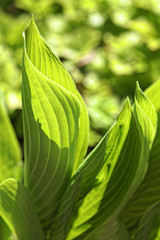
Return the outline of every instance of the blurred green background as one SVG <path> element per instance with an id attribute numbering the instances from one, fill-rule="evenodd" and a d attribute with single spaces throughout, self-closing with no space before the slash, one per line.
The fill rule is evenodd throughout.
<path id="1" fill-rule="evenodd" d="M 4 96 L 10 117 L 21 145 L 23 146 L 21 109 L 21 66 L 23 50 L 23 40 L 22 33 L 32 14 L 34 14 L 35 19 L 41 33 L 49 45 L 62 61 L 70 73 L 85 101 L 90 117 L 90 130 L 89 151 L 94 146 L 114 122 L 127 95 L 132 100 L 135 88 L 135 82 L 139 81 L 140 85 L 143 90 L 152 83 L 160 78 L 160 0 L 53 0 L 0 0 L 0 89 Z"/>

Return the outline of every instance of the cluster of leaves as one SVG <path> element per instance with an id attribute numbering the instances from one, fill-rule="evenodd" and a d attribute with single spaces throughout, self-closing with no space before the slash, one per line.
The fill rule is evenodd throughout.
<path id="1" fill-rule="evenodd" d="M 40 35 L 32 17 L 23 34 L 25 41 L 24 45 L 22 93 L 24 135 L 25 145 L 25 161 L 23 167 L 20 158 L 20 150 L 12 128 L 6 114 L 2 102 L 0 106 L 0 127 L 3 134 L 0 138 L 1 183 L 0 188 L 0 214 L 2 218 L 0 223 L 1 235 L 2 240 L 11 239 L 26 240 L 30 239 L 49 240 L 111 240 L 115 239 L 154 240 L 158 239 L 160 231 L 160 220 L 159 216 L 160 208 L 160 179 L 159 175 L 160 131 L 160 102 L 158 101 L 160 92 L 160 80 L 154 84 L 143 93 L 137 82 L 134 103 L 131 107 L 128 97 L 124 104 L 117 120 L 91 153 L 84 159 L 87 149 L 89 127 L 87 111 L 81 96 L 67 71 Z"/>
<path id="2" fill-rule="evenodd" d="M 20 92 L 21 86 L 21 55 L 23 44 L 21 33 L 25 24 L 29 19 L 32 12 L 35 15 L 42 33 L 51 47 L 56 50 L 56 54 L 62 58 L 67 68 L 75 80 L 80 91 L 85 100 L 90 118 L 91 131 L 89 145 L 94 146 L 95 144 L 115 120 L 122 104 L 122 98 L 128 95 L 133 96 L 136 81 L 138 80 L 143 90 L 160 77 L 159 67 L 160 55 L 159 14 L 160 12 L 159 1 L 151 0 L 149 2 L 144 0 L 100 0 L 96 1 L 88 0 L 83 1 L 79 0 L 38 0 L 8 0 L 6 1 L 0 1 L 0 67 L 1 71 L 0 84 L 0 88 L 5 94 L 8 106 L 11 112 L 21 108 Z M 20 118 L 20 114 L 10 114 L 14 123 Z M 22 131 L 19 126 L 14 126 L 17 134 L 21 139 Z"/>

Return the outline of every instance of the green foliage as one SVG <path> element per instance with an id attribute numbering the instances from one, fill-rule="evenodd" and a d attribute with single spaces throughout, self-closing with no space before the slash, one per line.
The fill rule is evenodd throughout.
<path id="1" fill-rule="evenodd" d="M 132 102 L 135 86 L 135 82 L 139 81 L 140 85 L 143 90 L 160 78 L 160 68 L 159 70 L 160 54 L 159 14 L 160 12 L 159 1 L 151 0 L 147 1 L 143 0 L 96 0 L 98 1 L 87 0 L 83 1 L 79 0 L 41 0 L 37 1 L 33 0 L 6 0 L 0 2 L 0 67 L 1 71 L 0 84 L 0 88 L 5 94 L 10 117 L 11 117 L 15 128 L 15 123 L 19 117 L 13 112 L 21 109 L 21 56 L 23 45 L 23 41 L 21 33 L 31 14 L 35 15 L 39 27 L 43 35 L 56 54 L 61 58 L 76 83 L 81 94 L 84 98 L 89 115 L 91 132 L 89 140 L 89 146 L 94 147 L 100 139 L 115 121 L 122 105 L 125 96 L 128 94 Z M 22 140 L 22 130 L 18 132 L 18 137 Z"/>
<path id="2" fill-rule="evenodd" d="M 24 240 L 37 238 L 41 240 L 45 240 L 43 233 L 41 229 L 40 224 L 35 211 L 34 206 L 30 198 L 30 196 L 27 189 L 25 188 L 23 184 L 14 179 L 10 178 L 2 182 L 0 186 L 0 212 L 2 217 L 11 229 L 12 233 L 16 235 L 18 239 L 24 239 Z"/>
<path id="3" fill-rule="evenodd" d="M 21 152 L 19 144 L 16 137 L 11 123 L 7 115 L 4 102 L 2 96 L 2 94 L 0 94 L 0 143 L 0 157 L 1 161 L 0 166 L 1 166 L 0 171 L 0 182 L 1 182 L 7 178 L 12 177 L 18 178 L 20 180 L 22 176 L 21 175 L 21 164 L 22 166 L 21 159 Z"/>
<path id="4" fill-rule="evenodd" d="M 154 84 L 143 93 L 137 82 L 133 107 L 128 97 L 125 102 L 116 121 L 89 155 L 85 157 L 88 145 L 89 122 L 86 108 L 82 98 L 69 74 L 60 61 L 48 46 L 40 34 L 32 17 L 24 32 L 24 48 L 22 74 L 22 99 L 25 159 L 23 170 L 23 180 L 19 179 L 19 172 L 23 169 L 19 167 L 20 156 L 18 143 L 3 106 L 0 109 L 0 129 L 5 128 L 4 136 L 0 137 L 0 164 L 8 170 L 1 173 L 0 194 L 0 223 L 2 240 L 13 239 L 23 240 L 27 239 L 68 240 L 117 240 L 142 239 L 157 240 L 160 232 L 159 206 L 160 200 L 160 187 L 159 167 L 160 143 L 159 139 L 160 129 L 160 105 L 159 101 L 160 87 L 160 80 Z"/>

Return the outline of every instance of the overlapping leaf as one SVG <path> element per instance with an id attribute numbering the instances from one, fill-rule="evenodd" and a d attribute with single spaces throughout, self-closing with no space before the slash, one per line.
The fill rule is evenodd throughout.
<path id="1" fill-rule="evenodd" d="M 102 236 L 103 234 L 101 227 L 103 224 L 108 227 L 107 232 L 105 228 L 106 239 L 111 239 L 113 230 L 110 226 L 117 222 L 116 218 L 122 210 L 129 199 L 142 181 L 145 175 L 147 167 L 142 166 L 147 166 L 149 150 L 153 141 L 155 133 L 152 122 L 157 122 L 156 121 L 156 115 L 152 104 L 149 105 L 149 109 L 145 113 L 140 106 L 147 106 L 147 99 L 138 86 L 137 87 L 136 96 L 133 114 L 127 101 L 124 107 L 115 126 L 111 130 L 108 137 L 106 148 L 106 152 L 104 160 L 104 164 L 102 168 L 95 178 L 97 185 L 86 194 L 83 198 L 77 197 L 81 188 L 80 180 L 75 179 L 68 192 L 64 196 L 62 206 L 59 210 L 59 218 L 56 219 L 55 228 L 53 231 L 53 235 L 52 239 L 65 239 L 65 234 L 71 226 L 73 220 L 73 225 L 66 240 L 75 239 L 77 240 L 84 239 L 88 240 L 93 239 L 99 239 L 99 231 Z M 72 221 L 69 222 L 69 214 L 67 214 L 68 208 L 70 210 Z M 82 171 L 80 167 L 78 174 L 76 176 L 85 170 L 85 165 Z M 149 118 L 149 112 L 152 112 L 152 121 Z M 91 170 L 94 165 L 91 160 Z M 77 206 L 79 206 L 78 213 L 76 211 Z M 71 202 L 67 206 L 67 202 Z M 74 199 L 73 196 L 77 196 Z"/>
<path id="2" fill-rule="evenodd" d="M 159 204 L 153 208 L 146 213 L 140 219 L 134 230 L 133 234 L 132 239 L 137 240 L 159 240 L 160 234 L 160 206 Z"/>
<path id="3" fill-rule="evenodd" d="M 9 237 L 11 233 L 10 230 L 6 224 L 0 216 L 0 239 L 3 240 L 8 240 Z"/>
<path id="4" fill-rule="evenodd" d="M 154 106 L 150 112 L 148 111 L 148 107 L 152 105 L 150 101 L 148 99 L 148 103 L 146 106 L 142 106 L 144 112 L 148 112 L 148 116 L 151 120 L 153 117 L 153 110 L 155 106 L 155 110 L 156 108 L 158 118 L 158 122 L 152 121 L 153 128 L 157 130 L 156 134 L 151 151 L 150 152 L 149 162 L 149 166 L 145 177 L 142 183 L 137 190 L 130 200 L 127 204 L 122 214 L 122 218 L 126 221 L 127 225 L 131 227 L 138 219 L 140 217 L 149 209 L 150 209 L 160 202 L 160 176 L 159 172 L 160 166 L 160 138 L 159 140 L 160 132 L 160 104 L 159 100 L 160 90 L 160 82 L 158 81 L 148 89 L 146 90 L 146 94 L 152 102 Z M 155 133 L 155 131 L 152 132 Z"/>
<path id="5" fill-rule="evenodd" d="M 97 146 L 82 163 L 86 151 L 88 139 L 88 117 L 84 103 L 71 78 L 66 70 L 41 37 L 32 19 L 24 31 L 25 44 L 24 48 L 22 93 L 23 97 L 23 114 L 25 149 L 24 183 L 31 193 L 32 201 L 29 195 L 28 190 L 20 183 L 12 179 L 7 180 L 0 184 L 0 213 L 18 239 L 45 239 L 40 224 L 50 240 L 113 240 L 129 239 L 128 231 L 121 220 L 127 222 L 127 227 L 139 223 L 137 231 L 131 231 L 131 236 L 137 240 L 139 235 L 144 238 L 151 233 L 145 233 L 149 222 L 141 215 L 160 201 L 159 168 L 160 143 L 158 138 L 160 131 L 160 105 L 157 101 L 158 97 L 156 89 L 159 83 L 146 91 L 153 104 L 150 101 L 140 89 L 138 83 L 135 96 L 135 103 L 132 109 L 127 99 L 117 121 Z M 158 113 L 158 129 L 156 137 L 157 123 L 157 116 L 155 107 Z M 144 215 L 150 219 L 152 211 Z M 151 149 L 150 161 L 148 169 L 148 160 Z M 32 199 L 36 208 L 36 213 L 33 206 Z M 133 222 L 128 221 L 133 217 Z M 140 235 L 140 230 L 144 233 Z M 142 216 L 138 222 L 137 219 Z"/>
<path id="6" fill-rule="evenodd" d="M 0 182 L 1 182 L 7 178 L 10 177 L 20 178 L 21 176 L 21 169 L 22 165 L 21 158 L 21 153 L 19 144 L 12 126 L 6 111 L 2 97 L 2 95 L 0 92 Z"/>
<path id="7" fill-rule="evenodd" d="M 81 225 L 82 229 L 88 223 L 90 226 L 87 231 L 74 239 L 91 239 L 91 237 L 94 237 L 96 227 L 102 223 L 107 222 L 109 227 L 111 222 L 113 225 L 113 222 L 122 210 L 128 200 L 132 195 L 139 185 L 145 176 L 146 170 L 143 166 L 147 166 L 149 150 L 148 150 L 153 140 L 153 134 L 151 130 L 153 127 L 150 120 L 142 110 L 140 106 L 148 99 L 144 98 L 141 91 L 138 86 L 137 89 L 136 96 L 139 95 L 143 101 L 140 101 L 139 97 L 136 98 L 136 103 L 134 109 L 134 118 L 131 122 L 129 128 L 127 137 L 120 154 L 116 162 L 117 163 L 114 168 L 113 171 L 108 179 L 107 184 L 106 190 L 101 201 L 99 208 L 95 216 L 93 217 L 87 222 Z M 108 239 L 110 239 L 111 233 L 108 227 Z M 136 127 L 139 133 L 136 137 Z M 94 198 L 97 198 L 96 192 Z M 144 135 L 143 136 L 143 132 L 148 134 Z M 149 107 L 151 108 L 154 106 L 150 105 Z M 123 119 L 126 125 L 125 117 L 124 119 Z M 137 137 L 141 134 L 141 138 Z M 156 115 L 154 114 L 154 115 L 156 119 Z M 139 140 L 141 141 L 138 143 Z M 76 227 L 75 230 L 76 233 Z"/>
<path id="8" fill-rule="evenodd" d="M 129 234 L 123 222 L 121 222 L 117 219 L 113 219 L 113 221 L 106 222 L 100 226 L 101 227 L 95 229 L 87 238 L 87 240 L 123 240 L 130 240 Z"/>
<path id="9" fill-rule="evenodd" d="M 19 144 L 7 113 L 1 92 L 0 93 L 0 183 L 6 179 L 10 177 L 14 177 L 18 179 L 21 179 L 22 175 L 22 170 L 21 153 Z M 0 239 L 6 240 L 9 236 L 10 235 L 10 231 L 7 226 L 1 218 L 0 219 Z"/>
<path id="10" fill-rule="evenodd" d="M 106 142 L 108 137 L 107 133 L 97 146 L 88 156 L 78 170 L 72 179 L 68 188 L 63 198 L 62 198 L 60 207 L 56 217 L 53 223 L 53 227 L 50 232 L 52 232 L 51 234 L 53 239 L 66 239 L 67 234 L 71 225 L 77 214 L 78 208 L 86 194 L 93 188 L 97 186 L 98 183 L 95 178 L 98 173 L 103 165 L 104 164 L 104 160 L 106 148 Z"/>
<path id="11" fill-rule="evenodd" d="M 73 172 L 75 171 L 83 160 L 84 156 L 85 156 L 88 145 L 89 122 L 88 117 L 87 111 L 85 105 L 81 96 L 77 90 L 75 85 L 71 77 L 60 61 L 51 50 L 47 45 L 43 38 L 41 37 L 32 17 L 31 21 L 26 28 L 24 33 L 25 39 L 25 46 L 26 54 L 34 66 L 44 75 L 66 89 L 72 93 L 77 96 L 81 104 L 81 110 L 79 122 L 78 136 L 75 156 Z"/>
<path id="12" fill-rule="evenodd" d="M 78 151 L 83 159 L 87 143 L 87 136 L 85 132 L 88 128 L 86 110 L 69 75 L 60 62 L 54 55 L 40 36 L 33 19 L 32 19 L 25 30 L 25 42 L 23 68 L 23 77 L 22 90 L 24 131 L 25 149 L 25 170 L 24 172 L 25 184 L 31 192 L 33 200 L 35 204 L 37 213 L 44 228 L 49 226 L 51 222 L 55 211 L 64 192 L 75 167 L 75 161 Z M 76 165 L 80 163 L 76 160 Z M 79 133 L 83 130 L 83 134 Z"/>
<path id="13" fill-rule="evenodd" d="M 27 239 L 33 240 L 37 239 L 41 240 L 45 239 L 38 219 L 33 205 L 29 194 L 27 190 L 23 185 L 23 184 L 13 179 L 9 179 L 4 181 L 0 185 L 0 214 L 5 221 L 8 225 L 13 233 L 17 236 L 18 240 L 29 240 Z"/>
<path id="14" fill-rule="evenodd" d="M 77 239 L 84 239 L 86 235 L 87 228 L 92 231 L 91 227 L 95 228 L 95 225 L 100 225 L 104 221 L 101 219 L 96 220 L 92 223 L 90 223 L 91 219 L 98 215 L 99 210 L 102 200 L 104 200 L 105 193 L 109 178 L 115 166 L 127 137 L 130 128 L 131 120 L 131 109 L 128 101 L 127 101 L 121 113 L 117 122 L 108 134 L 107 146 L 105 150 L 105 155 L 104 159 L 98 156 L 99 160 L 94 158 L 94 152 L 90 155 L 92 156 L 89 160 L 88 169 L 85 165 L 80 168 L 78 172 L 75 176 L 74 180 L 69 189 L 64 196 L 62 205 L 59 210 L 58 218 L 56 220 L 53 232 L 53 239 L 66 239 L 65 233 L 66 234 L 73 221 L 74 221 L 73 226 L 69 234 L 67 239 L 73 239 L 77 236 L 81 236 Z M 81 195 L 84 187 L 87 183 L 93 167 L 95 166 L 95 160 L 104 162 L 103 167 L 97 175 L 98 176 L 93 176 L 92 182 L 98 183 L 91 189 L 89 187 L 88 189 L 83 197 Z M 138 133 L 134 129 L 134 136 L 138 137 Z M 105 219 L 107 216 L 107 210 L 106 213 L 103 208 L 103 213 L 105 212 Z M 86 167 L 87 169 L 88 175 L 85 177 Z M 76 210 L 79 205 L 78 214 L 77 214 Z M 140 149 L 140 143 L 137 147 L 137 149 Z M 102 219 L 104 216 L 101 211 Z M 70 223 L 69 221 L 70 217 L 72 219 Z M 105 209 L 109 208 L 107 205 Z M 136 154 L 139 154 L 138 150 Z M 83 180 L 81 183 L 81 177 Z M 107 162 L 104 161 L 107 159 Z M 70 209 L 70 211 L 67 210 Z"/>

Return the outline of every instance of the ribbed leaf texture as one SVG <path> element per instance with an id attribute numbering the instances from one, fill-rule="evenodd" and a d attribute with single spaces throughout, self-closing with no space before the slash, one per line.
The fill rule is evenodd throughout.
<path id="1" fill-rule="evenodd" d="M 133 232 L 133 238 L 136 240 L 159 240 L 160 238 L 160 206 L 158 203 L 158 205 L 154 207 L 143 215 L 140 219 L 134 231 Z"/>
<path id="2" fill-rule="evenodd" d="M 89 220 L 98 214 L 99 208 L 104 197 L 105 192 L 109 177 L 115 166 L 116 161 L 119 156 L 130 127 L 131 117 L 131 108 L 128 99 L 124 106 L 116 124 L 113 127 L 106 135 L 102 141 L 86 160 L 84 163 L 74 176 L 69 188 L 62 200 L 62 205 L 59 211 L 58 219 L 56 219 L 53 234 L 53 239 L 65 239 L 66 237 L 64 233 L 68 231 L 70 227 L 73 220 L 75 220 L 72 228 L 69 234 L 67 239 L 75 239 L 75 237 L 80 235 L 80 239 L 85 238 L 81 234 L 87 235 L 86 232 L 92 225 Z M 95 172 L 92 176 L 92 170 L 96 168 L 95 162 L 96 160 L 99 164 L 102 162 L 101 168 L 99 172 Z M 94 224 L 99 226 L 103 221 L 102 219 L 98 219 Z M 104 215 L 100 213 L 101 217 L 107 217 L 107 211 L 105 213 L 103 208 Z M 136 140 L 138 136 L 138 132 L 134 130 L 136 138 Z M 91 179 L 92 185 L 87 183 L 90 177 Z M 100 152 L 99 148 L 103 147 L 104 151 Z M 138 148 L 140 149 L 140 144 L 137 144 Z M 98 154 L 95 153 L 97 149 Z M 107 158 L 108 162 L 105 162 Z M 84 191 L 84 186 L 86 191 Z M 79 204 L 80 208 L 78 209 Z M 71 222 L 68 220 L 71 219 Z M 105 209 L 107 209 L 107 205 Z"/>
<path id="3" fill-rule="evenodd" d="M 88 142 L 88 117 L 85 105 L 69 74 L 60 61 L 41 37 L 32 17 L 24 32 L 24 48 L 22 78 L 22 100 L 25 156 L 24 173 L 24 185 L 14 179 L 4 179 L 13 176 L 1 174 L 0 195 L 0 214 L 18 240 L 36 239 L 41 240 L 120 240 L 157 240 L 160 233 L 159 204 L 160 198 L 160 163 L 159 159 L 160 153 L 160 103 L 159 99 L 160 93 L 160 80 L 143 93 L 137 82 L 134 103 L 131 107 L 128 97 L 115 123 L 91 153 L 85 158 Z M 10 146 L 17 145 L 12 129 L 8 131 L 0 141 L 0 152 L 6 145 L 7 166 L 2 160 L 2 167 L 8 169 L 17 163 L 19 158 L 18 147 L 14 153 Z M 3 127 L 10 129 L 4 110 L 0 107 L 0 121 Z M 8 234 L 3 226 L 2 240 L 7 240 Z M 0 227 L 5 223 L 0 218 Z M 8 136 L 11 136 L 11 143 Z M 9 163 L 12 158 L 12 164 Z"/>
<path id="4" fill-rule="evenodd" d="M 90 169 L 88 171 L 86 162 L 78 170 L 70 184 L 70 186 L 66 192 L 54 224 L 52 235 L 52 240 L 65 239 L 68 232 L 67 240 L 73 239 L 78 240 L 84 239 L 88 240 L 107 239 L 105 240 L 112 239 L 117 235 L 121 236 L 121 229 L 118 225 L 117 218 L 127 202 L 143 180 L 147 170 L 149 153 L 155 136 L 156 128 L 153 124 L 156 124 L 157 116 L 153 106 L 142 92 L 137 83 L 137 87 L 135 99 L 135 104 L 132 112 L 129 102 L 127 99 L 116 123 L 106 135 L 106 148 L 103 160 L 98 156 L 99 160 L 104 162 L 97 175 L 92 175 L 91 171 L 95 168 L 94 157 L 95 152 L 91 153 L 89 161 L 89 165 Z M 91 180 L 93 184 L 92 190 L 90 183 L 87 191 L 88 176 L 94 176 Z M 88 175 L 83 177 L 83 172 L 87 171 Z M 81 190 L 84 194 L 83 198 Z M 128 234 L 126 229 L 125 234 Z M 102 142 L 97 148 L 101 146 Z"/>
<path id="5" fill-rule="evenodd" d="M 1 91 L 0 94 L 0 183 L 6 179 L 12 177 L 16 178 L 20 180 L 22 177 L 22 169 L 21 154 L 20 147 L 13 128 L 9 118 L 7 112 Z M 0 217 L 0 239 L 4 240 L 8 240 L 9 237 L 11 233 L 4 221 Z"/>
<path id="6" fill-rule="evenodd" d="M 33 205 L 29 194 L 27 190 L 23 185 L 23 184 L 14 179 L 8 179 L 1 183 L 0 186 L 0 213 L 2 217 L 6 222 L 12 231 L 17 237 L 18 240 L 29 240 L 27 239 L 33 240 L 37 239 L 41 240 L 45 239 L 38 219 Z"/>
<path id="7" fill-rule="evenodd" d="M 79 100 L 81 104 L 81 110 L 79 122 L 78 137 L 75 156 L 74 163 L 74 167 L 72 171 L 73 173 L 77 169 L 80 163 L 82 162 L 87 150 L 88 144 L 89 121 L 87 111 L 85 105 L 81 96 L 77 90 L 75 85 L 71 77 L 60 61 L 48 46 L 44 40 L 40 35 L 38 30 L 34 22 L 33 17 L 30 22 L 26 28 L 24 32 L 25 44 L 24 48 L 25 50 L 25 54 L 31 62 L 35 68 L 39 71 L 45 76 L 59 85 L 63 87 L 71 93 L 73 93 Z"/>
<path id="8" fill-rule="evenodd" d="M 53 53 L 42 38 L 39 33 L 32 18 L 25 30 L 24 35 L 25 39 L 23 69 L 23 110 L 25 141 L 25 156 L 26 160 L 25 169 L 25 184 L 30 191 L 39 217 L 42 225 L 44 229 L 51 225 L 49 235 L 53 240 L 90 239 L 101 239 L 105 231 L 105 239 L 111 239 L 115 236 L 121 236 L 122 232 L 128 235 L 127 230 L 124 226 L 125 231 L 121 230 L 120 225 L 123 225 L 118 219 L 119 214 L 121 214 L 125 206 L 142 182 L 148 169 L 148 163 L 149 153 L 156 133 L 157 117 L 154 106 L 140 89 L 138 83 L 135 96 L 135 103 L 132 110 L 128 99 L 125 104 L 116 123 L 89 156 L 82 162 L 86 150 L 88 134 L 88 119 L 83 101 L 76 89 L 74 84 L 71 78 L 59 60 Z"/>
<path id="9" fill-rule="evenodd" d="M 11 123 L 7 113 L 1 92 L 0 95 L 0 182 L 1 182 L 7 178 L 12 177 L 19 178 L 20 180 L 21 176 L 22 167 L 21 156 L 21 150 Z"/>
<path id="10" fill-rule="evenodd" d="M 24 32 L 25 44 L 24 49 L 23 72 L 22 94 L 24 129 L 25 151 L 25 184 L 31 193 L 40 220 L 44 228 L 50 225 L 57 206 L 65 190 L 69 180 L 74 171 L 82 160 L 86 152 L 88 135 L 88 117 L 85 106 L 81 97 L 76 89 L 73 81 L 68 73 L 59 60 L 50 49 L 40 35 L 32 17 Z"/>
<path id="11" fill-rule="evenodd" d="M 111 176 L 107 183 L 106 194 L 104 201 L 101 201 L 102 210 L 101 212 L 99 207 L 98 214 L 95 215 L 94 220 L 92 217 L 91 223 L 96 220 L 98 225 L 102 220 L 103 224 L 106 220 L 108 226 L 108 230 L 105 229 L 105 239 L 113 239 L 116 237 L 112 233 L 113 230 L 110 230 L 110 226 L 114 226 L 114 219 L 116 219 L 129 199 L 140 184 L 144 177 L 145 176 L 147 163 L 148 163 L 149 149 L 153 140 L 153 134 L 151 130 L 154 127 L 150 123 L 150 119 L 145 115 L 140 106 L 142 104 L 136 95 L 140 95 L 142 100 L 146 101 L 147 99 L 143 98 L 143 94 L 137 85 L 135 104 L 133 111 L 133 116 L 134 122 L 132 120 L 129 128 L 128 135 L 124 144 L 120 155 L 115 166 Z M 96 224 L 92 225 L 93 234 L 90 230 L 90 234 L 83 239 L 99 239 L 94 237 L 96 230 Z M 106 217 L 107 212 L 111 212 L 110 216 Z M 136 137 L 136 126 L 139 134 Z M 123 118 L 126 126 L 126 123 L 124 116 Z M 142 135 L 147 132 L 146 136 Z M 115 189 L 112 187 L 116 186 Z M 152 105 L 149 107 L 152 108 Z M 81 239 L 80 238 L 75 239 Z"/>
<path id="12" fill-rule="evenodd" d="M 149 102 L 150 103 L 145 106 L 147 107 L 143 106 L 143 111 L 148 112 L 148 117 L 151 119 L 153 127 L 158 129 L 157 130 L 153 145 L 150 152 L 149 163 L 148 169 L 145 177 L 143 181 L 135 193 L 127 204 L 122 214 L 121 219 L 123 219 L 126 223 L 131 232 L 131 236 L 132 234 L 132 230 L 139 220 L 148 210 L 153 208 L 154 206 L 160 202 L 160 175 L 159 171 L 160 167 L 160 137 L 159 139 L 160 133 L 160 104 L 159 100 L 160 90 L 160 81 L 158 81 L 145 91 L 146 94 L 152 102 L 152 103 L 148 100 Z M 153 121 L 153 110 L 156 109 L 157 115 L 158 117 L 157 122 Z M 153 102 L 153 106 L 151 111 L 149 113 L 148 108 L 149 104 L 152 105 Z M 143 237 L 144 237 L 145 240 L 145 234 Z"/>

